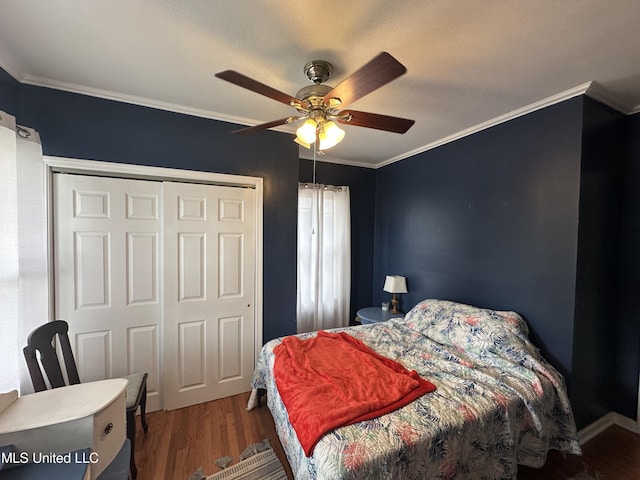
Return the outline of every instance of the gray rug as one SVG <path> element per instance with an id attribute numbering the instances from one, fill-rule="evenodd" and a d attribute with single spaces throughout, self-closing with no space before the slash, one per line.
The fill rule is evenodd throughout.
<path id="1" fill-rule="evenodd" d="M 206 477 L 206 480 L 288 480 L 282 465 L 272 449 L 268 449 L 252 456 L 242 461 L 215 474 Z"/>

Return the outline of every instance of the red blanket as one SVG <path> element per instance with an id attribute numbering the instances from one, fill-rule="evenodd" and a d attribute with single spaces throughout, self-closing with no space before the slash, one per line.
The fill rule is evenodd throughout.
<path id="1" fill-rule="evenodd" d="M 288 413 L 290 421 L 307 456 L 311 455 L 316 444 L 324 434 L 336 428 L 380 416 L 402 407 L 428 392 L 435 390 L 435 385 L 423 379 L 414 371 L 409 371 L 400 364 L 376 353 L 359 340 L 344 333 L 332 333 L 320 331 L 316 337 L 302 340 L 297 337 L 287 337 L 275 349 L 274 374 L 277 387 Z"/>

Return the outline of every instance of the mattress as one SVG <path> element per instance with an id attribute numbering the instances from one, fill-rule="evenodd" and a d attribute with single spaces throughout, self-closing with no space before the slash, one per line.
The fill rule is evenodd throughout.
<path id="1" fill-rule="evenodd" d="M 518 465 L 542 466 L 550 449 L 576 454 L 581 454 L 574 420 L 563 377 L 541 354 L 528 338 L 528 327 L 518 313 L 495 311 L 443 300 L 425 300 L 412 309 L 404 319 L 334 330 L 348 333 L 381 355 L 394 360 L 436 385 L 437 389 L 390 413 L 330 431 L 319 440 L 311 456 L 306 456 L 290 423 L 287 409 L 280 397 L 273 374 L 274 357 L 273 350 L 283 339 L 276 339 L 265 344 L 259 357 L 252 381 L 253 389 L 267 389 L 267 404 L 273 416 L 278 434 L 296 479 L 497 479 L 516 479 Z M 316 332 L 298 335 L 302 339 L 316 336 Z"/>

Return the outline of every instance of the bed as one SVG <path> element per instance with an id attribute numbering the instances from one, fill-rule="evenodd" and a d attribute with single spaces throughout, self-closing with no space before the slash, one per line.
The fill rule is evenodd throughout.
<path id="1" fill-rule="evenodd" d="M 516 479 L 518 464 L 536 467 L 543 466 L 550 448 L 577 455 L 581 453 L 572 412 L 563 378 L 542 356 L 528 338 L 528 326 L 517 313 L 488 310 L 444 300 L 425 300 L 414 307 L 403 319 L 333 330 L 346 333 L 382 356 L 393 359 L 435 385 L 436 389 L 392 412 L 330 431 L 320 438 L 310 456 L 306 455 L 290 422 L 273 374 L 275 360 L 274 349 L 283 342 L 283 337 L 270 341 L 262 349 L 252 381 L 253 390 L 248 408 L 255 408 L 259 390 L 266 390 L 268 407 L 272 413 L 278 434 L 296 479 L 338 480 L 346 479 Z M 295 336 L 301 340 L 317 336 L 315 332 Z"/>

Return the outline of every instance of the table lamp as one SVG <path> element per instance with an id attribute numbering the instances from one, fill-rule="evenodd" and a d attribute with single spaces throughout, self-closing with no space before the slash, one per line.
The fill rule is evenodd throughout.
<path id="1" fill-rule="evenodd" d="M 387 275 L 383 289 L 386 292 L 392 293 L 391 308 L 390 313 L 395 314 L 401 313 L 399 309 L 399 302 L 397 294 L 402 293 L 408 293 L 406 282 L 406 278 L 402 276 L 398 275 Z"/>

